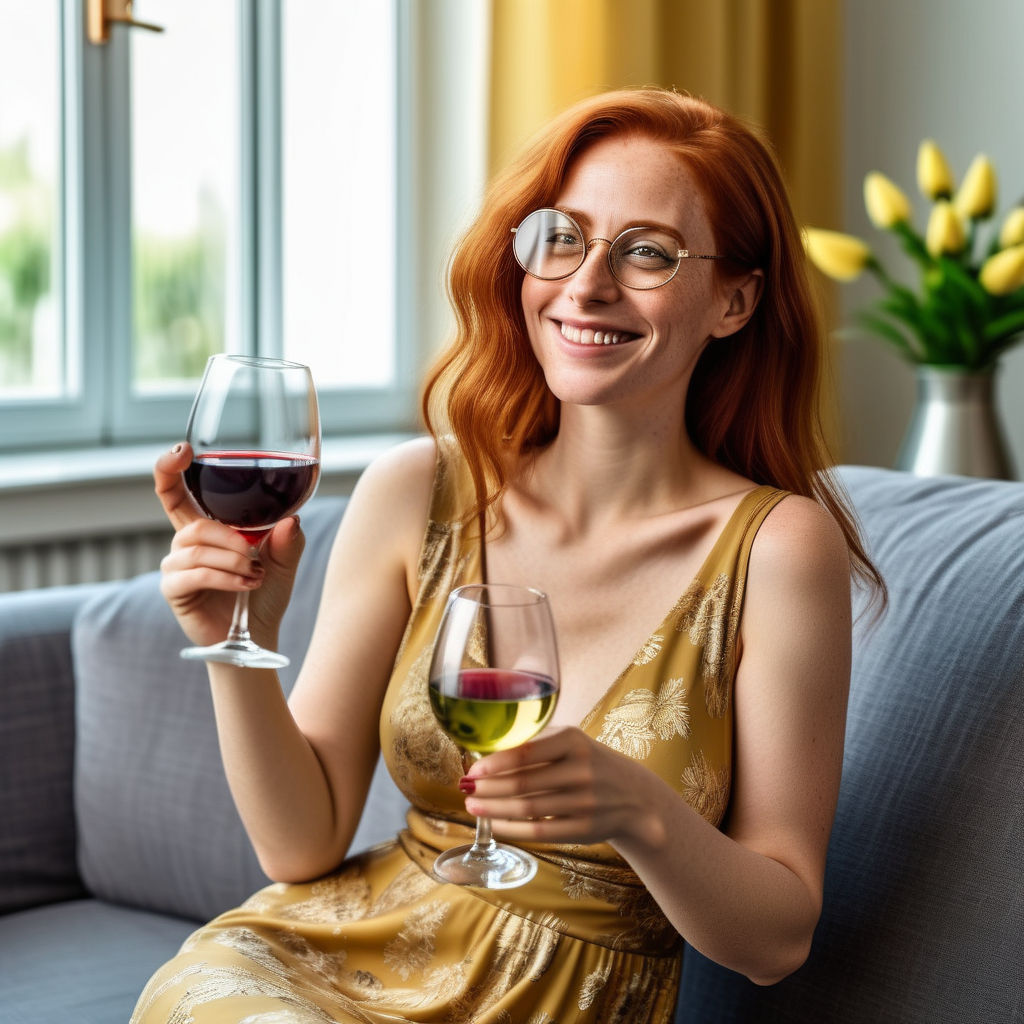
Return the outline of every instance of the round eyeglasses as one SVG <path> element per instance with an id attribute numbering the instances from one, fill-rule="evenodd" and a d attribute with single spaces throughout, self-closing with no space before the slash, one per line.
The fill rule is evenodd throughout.
<path id="1" fill-rule="evenodd" d="M 544 208 L 531 213 L 512 231 L 514 256 L 522 269 L 532 276 L 544 280 L 559 280 L 570 276 L 582 266 L 591 247 L 599 240 L 609 246 L 607 255 L 610 272 L 619 283 L 631 289 L 648 290 L 662 286 L 674 277 L 683 259 L 715 260 L 729 257 L 694 253 L 679 247 L 679 241 L 674 235 L 661 228 L 635 227 L 626 229 L 613 240 L 597 237 L 585 240 L 582 230 L 572 217 L 556 209 Z"/>

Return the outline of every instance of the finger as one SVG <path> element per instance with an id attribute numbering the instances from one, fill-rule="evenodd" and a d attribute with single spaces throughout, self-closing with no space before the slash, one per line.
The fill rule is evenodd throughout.
<path id="1" fill-rule="evenodd" d="M 572 818 L 589 830 L 599 809 L 593 790 L 561 791 L 485 799 L 474 795 L 466 800 L 467 813 L 507 822 L 526 821 L 550 818 Z"/>
<path id="2" fill-rule="evenodd" d="M 160 568 L 166 574 L 204 568 L 255 578 L 263 578 L 264 568 L 260 562 L 251 558 L 248 552 L 242 552 L 221 546 L 194 544 L 178 546 L 172 544 L 172 550 L 161 560 Z"/>
<path id="3" fill-rule="evenodd" d="M 510 796 L 522 796 L 552 791 L 572 789 L 593 785 L 593 776 L 585 763 L 575 759 L 567 758 L 535 765 L 527 765 L 511 771 L 476 777 L 469 775 L 460 780 L 460 788 L 464 793 L 486 799 Z"/>
<path id="4" fill-rule="evenodd" d="M 187 442 L 181 442 L 160 456 L 154 466 L 154 490 L 164 509 L 166 515 L 176 530 L 202 516 L 190 497 L 185 487 L 182 474 L 192 460 L 192 448 Z"/>
<path id="5" fill-rule="evenodd" d="M 247 575 L 206 567 L 197 568 L 173 572 L 162 577 L 160 588 L 164 597 L 170 601 L 191 596 L 203 591 L 242 592 L 256 589 L 263 583 L 263 576 L 252 574 Z"/>
<path id="6" fill-rule="evenodd" d="M 516 843 L 585 843 L 594 841 L 590 827 L 573 818 L 539 818 L 528 821 L 505 821 L 491 818 L 492 829 L 496 837 Z"/>
<path id="7" fill-rule="evenodd" d="M 230 527 L 202 516 L 181 527 L 173 536 L 171 542 L 172 551 L 183 550 L 193 547 L 220 548 L 234 552 L 246 559 L 255 560 L 259 552 L 246 538 Z"/>
<path id="8" fill-rule="evenodd" d="M 514 748 L 490 754 L 476 761 L 467 773 L 467 777 L 477 779 L 503 773 L 519 771 L 529 767 L 584 755 L 587 749 L 588 738 L 580 730 L 570 727 L 547 728 L 535 738 Z"/>
<path id="9" fill-rule="evenodd" d="M 268 532 L 268 536 L 261 549 L 262 554 L 270 564 L 292 572 L 300 560 L 305 544 L 305 537 L 301 530 L 299 516 L 290 516 L 278 523 Z"/>

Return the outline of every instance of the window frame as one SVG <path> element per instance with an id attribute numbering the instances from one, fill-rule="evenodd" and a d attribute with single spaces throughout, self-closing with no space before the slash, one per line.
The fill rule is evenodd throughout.
<path id="1" fill-rule="evenodd" d="M 61 145 L 54 285 L 66 360 L 79 359 L 79 392 L 68 398 L 0 400 L 0 451 L 132 445 L 181 436 L 193 393 L 144 397 L 132 395 L 132 325 L 130 30 L 116 26 L 108 43 L 98 47 L 85 40 L 85 0 L 50 0 L 60 5 Z M 235 311 L 241 337 L 252 337 L 254 352 L 279 355 L 282 344 L 282 135 L 281 0 L 237 0 L 239 91 L 240 308 Z M 416 429 L 421 346 L 417 321 L 410 309 L 416 257 L 410 177 L 411 149 L 410 14 L 409 0 L 386 0 L 394 5 L 396 137 L 396 227 L 403 241 L 395 246 L 395 378 L 390 388 L 320 389 L 324 434 L 343 435 Z"/>

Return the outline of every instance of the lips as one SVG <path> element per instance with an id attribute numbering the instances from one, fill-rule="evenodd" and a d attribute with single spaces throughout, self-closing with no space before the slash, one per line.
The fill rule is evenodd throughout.
<path id="1" fill-rule="evenodd" d="M 635 340 L 639 335 L 629 332 L 617 330 L 576 326 L 563 321 L 559 325 L 560 333 L 564 339 L 574 344 L 612 346 Z"/>

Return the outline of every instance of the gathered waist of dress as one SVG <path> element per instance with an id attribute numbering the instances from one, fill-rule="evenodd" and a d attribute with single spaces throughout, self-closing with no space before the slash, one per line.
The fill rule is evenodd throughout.
<path id="1" fill-rule="evenodd" d="M 475 897 L 541 925 L 582 940 L 626 952 L 659 957 L 679 957 L 683 942 L 649 893 L 628 866 L 593 862 L 572 856 L 570 847 L 530 847 L 539 864 L 537 874 L 530 882 L 516 889 L 490 890 L 476 887 L 466 888 Z M 436 855 L 444 850 L 473 841 L 473 830 L 460 822 L 423 813 L 411 807 L 407 815 L 408 828 L 399 833 L 399 842 L 408 856 L 429 874 Z"/>

